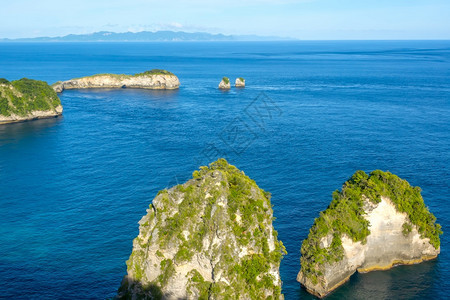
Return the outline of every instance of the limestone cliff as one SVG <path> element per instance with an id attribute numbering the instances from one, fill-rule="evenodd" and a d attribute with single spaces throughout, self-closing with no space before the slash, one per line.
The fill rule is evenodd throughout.
<path id="1" fill-rule="evenodd" d="M 436 219 L 433 214 L 429 212 L 422 199 L 419 187 L 412 187 L 404 180 L 390 173 L 377 170 L 368 175 L 361 171 L 356 172 L 349 181 L 345 183 L 341 191 L 334 191 L 333 200 L 327 209 L 316 219 L 307 239 L 303 242 L 301 250 L 301 269 L 296 279 L 311 293 L 319 297 L 323 297 L 346 281 L 355 271 L 362 272 L 388 269 L 397 264 L 414 264 L 437 257 L 440 251 L 439 235 L 442 234 L 440 225 L 435 223 Z"/>
<path id="2" fill-rule="evenodd" d="M 54 90 L 45 82 L 24 78 L 22 79 L 10 82 L 5 79 L 0 79 L 0 124 L 12 123 L 45 118 L 53 118 L 61 115 L 63 110 L 60 100 Z"/>
<path id="3" fill-rule="evenodd" d="M 223 77 L 220 83 L 219 84 L 219 89 L 221 89 L 226 90 L 231 88 L 231 86 L 230 81 L 228 77 Z"/>
<path id="4" fill-rule="evenodd" d="M 127 263 L 127 273 L 119 290 L 118 299 L 282 299 L 279 266 L 285 249 L 272 225 L 273 214 L 270 199 L 270 194 L 257 187 L 256 183 L 235 167 L 221 159 L 193 173 L 193 178 L 185 183 L 159 192 L 148 209 L 146 215 L 140 220 L 139 234 L 133 243 L 133 251 Z"/>
<path id="5" fill-rule="evenodd" d="M 172 73 L 167 71 L 154 69 L 146 72 L 133 75 L 105 74 L 99 74 L 80 78 L 72 79 L 67 81 L 57 82 L 52 86 L 56 92 L 60 93 L 65 90 L 74 89 L 101 88 L 130 88 L 153 89 L 178 89 L 180 84 L 178 77 Z"/>

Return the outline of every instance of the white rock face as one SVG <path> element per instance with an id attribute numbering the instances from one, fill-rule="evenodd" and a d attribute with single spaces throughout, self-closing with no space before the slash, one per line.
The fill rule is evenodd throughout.
<path id="1" fill-rule="evenodd" d="M 406 214 L 397 212 L 396 208 L 388 198 L 382 197 L 382 201 L 369 213 L 367 218 L 371 224 L 369 228 L 371 232 L 367 239 L 367 242 L 363 249 L 365 255 L 365 259 L 357 270 L 361 272 L 373 270 L 389 268 L 394 264 L 403 262 L 405 263 L 410 262 L 414 263 L 414 261 L 437 256 L 441 249 L 436 249 L 429 243 L 429 239 L 422 239 L 415 226 L 413 226 L 413 230 L 405 237 L 402 232 L 402 225 L 409 220 Z M 344 249 L 347 251 L 344 245 Z"/>
<path id="2" fill-rule="evenodd" d="M 241 88 L 245 87 L 245 79 L 241 78 L 236 78 L 235 83 L 235 87 Z"/>
<path id="3" fill-rule="evenodd" d="M 219 84 L 219 89 L 230 89 L 231 87 L 230 80 L 228 78 L 224 77 Z"/>
<path id="4" fill-rule="evenodd" d="M 124 279 L 117 298 L 122 299 L 158 298 L 158 294 L 164 299 L 196 299 L 200 298 L 219 299 L 265 299 L 271 295 L 280 300 L 281 281 L 279 271 L 279 261 L 273 261 L 270 257 L 281 252 L 284 247 L 277 239 L 272 224 L 272 211 L 270 202 L 263 192 L 242 173 L 233 166 L 211 169 L 184 184 L 159 193 L 152 203 L 146 215 L 141 219 L 138 237 L 134 240 L 132 254 L 127 262 L 128 274 Z M 255 263 L 254 269 L 266 264 L 268 268 L 254 275 L 256 281 L 266 278 L 271 284 L 259 289 L 256 295 L 251 295 L 249 285 L 243 278 L 245 271 L 239 268 Z M 233 203 L 230 208 L 231 195 L 230 189 L 234 190 L 239 182 L 246 182 L 246 187 L 242 187 L 248 200 L 241 199 L 239 203 L 241 209 L 259 200 L 259 205 L 251 208 L 251 215 L 245 216 Z"/>
<path id="5" fill-rule="evenodd" d="M 178 89 L 180 84 L 178 77 L 174 75 L 156 74 L 158 75 L 149 74 L 145 74 L 137 76 L 106 74 L 97 75 L 55 83 L 53 87 L 55 91 L 60 93 L 64 90 L 75 89 L 100 88 L 130 88 L 153 89 Z"/>
<path id="6" fill-rule="evenodd" d="M 370 223 L 369 227 L 370 233 L 367 238 L 367 243 L 354 242 L 345 235 L 341 236 L 342 244 L 344 251 L 344 258 L 340 261 L 331 265 L 326 265 L 324 275 L 321 283 L 315 285 L 299 271 L 297 280 L 301 283 L 312 293 L 318 296 L 324 296 L 348 280 L 351 275 L 356 271 L 361 272 L 368 272 L 374 270 L 383 270 L 388 269 L 397 264 L 413 264 L 435 258 L 440 252 L 440 248 L 436 249 L 431 245 L 428 238 L 422 238 L 413 224 L 413 229 L 407 236 L 403 235 L 402 229 L 403 224 L 409 220 L 406 214 L 398 212 L 389 198 L 381 197 L 381 202 L 377 204 L 373 204 L 369 201 L 365 200 L 364 209 L 366 213 L 365 217 Z M 321 242 L 324 247 L 329 247 L 332 237 L 328 237 Z"/>

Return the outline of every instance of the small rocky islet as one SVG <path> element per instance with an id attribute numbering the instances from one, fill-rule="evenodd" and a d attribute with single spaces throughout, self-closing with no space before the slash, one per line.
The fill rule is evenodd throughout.
<path id="1" fill-rule="evenodd" d="M 238 88 L 244 88 L 245 86 L 245 79 L 241 77 L 237 78 L 236 77 L 235 83 L 235 87 Z"/>
<path id="2" fill-rule="evenodd" d="M 219 84 L 219 89 L 226 90 L 230 89 L 231 88 L 230 79 L 227 77 L 223 77 L 220 83 Z"/>

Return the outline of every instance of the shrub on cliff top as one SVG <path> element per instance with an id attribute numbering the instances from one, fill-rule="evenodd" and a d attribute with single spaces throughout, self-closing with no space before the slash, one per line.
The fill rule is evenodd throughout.
<path id="1" fill-rule="evenodd" d="M 142 76 L 149 75 L 174 75 L 174 74 L 166 70 L 160 69 L 154 69 L 140 73 L 137 73 L 133 75 L 123 74 L 103 73 L 96 74 L 82 77 L 74 78 L 75 79 L 89 78 L 101 76 L 106 76 L 113 77 L 119 79 L 126 79 L 126 78 Z"/>
<path id="2" fill-rule="evenodd" d="M 146 71 L 142 73 L 135 74 L 134 76 L 151 75 L 174 75 L 174 74 L 166 70 L 160 69 L 151 69 L 153 70 Z"/>

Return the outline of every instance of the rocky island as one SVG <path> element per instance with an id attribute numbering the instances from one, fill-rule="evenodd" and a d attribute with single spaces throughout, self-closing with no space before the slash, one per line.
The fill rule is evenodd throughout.
<path id="1" fill-rule="evenodd" d="M 245 86 L 245 79 L 241 77 L 237 78 L 236 77 L 235 83 L 235 87 L 240 88 L 244 88 Z"/>
<path id="2" fill-rule="evenodd" d="M 436 219 L 426 206 L 420 193 L 420 188 L 410 186 L 408 182 L 391 173 L 377 170 L 368 175 L 362 171 L 357 171 L 343 186 L 342 190 L 333 192 L 333 199 L 329 207 L 316 218 L 307 238 L 303 243 L 301 249 L 301 269 L 296 279 L 311 293 L 319 297 L 323 297 L 347 281 L 354 272 L 368 272 L 374 270 L 384 270 L 398 264 L 414 264 L 435 258 L 440 252 L 440 242 L 441 226 L 435 223 Z"/>
<path id="3" fill-rule="evenodd" d="M 219 89 L 226 90 L 231 89 L 231 86 L 230 81 L 228 77 L 223 77 L 220 83 L 219 84 Z"/>
<path id="4" fill-rule="evenodd" d="M 193 173 L 193 178 L 185 183 L 159 192 L 150 205 L 146 215 L 140 220 L 139 234 L 133 242 L 133 249 L 127 264 L 127 274 L 124 278 L 117 299 L 282 299 L 279 267 L 282 256 L 286 253 L 282 242 L 277 239 L 277 234 L 272 225 L 273 213 L 269 194 L 258 187 L 256 183 L 235 167 L 229 164 L 222 158 L 206 167 L 202 167 Z"/>
<path id="5" fill-rule="evenodd" d="M 55 92 L 46 82 L 24 78 L 22 79 L 10 82 L 5 79 L 0 79 L 0 124 L 13 123 L 37 119 L 59 117 L 62 113 L 63 109 L 60 100 Z"/>
<path id="6" fill-rule="evenodd" d="M 52 86 L 55 91 L 59 93 L 65 90 L 74 89 L 103 88 L 129 88 L 152 89 L 178 89 L 180 85 L 178 77 L 166 70 L 153 69 L 145 72 L 132 75 L 118 74 L 98 74 L 90 76 L 63 81 L 56 82 Z"/>

